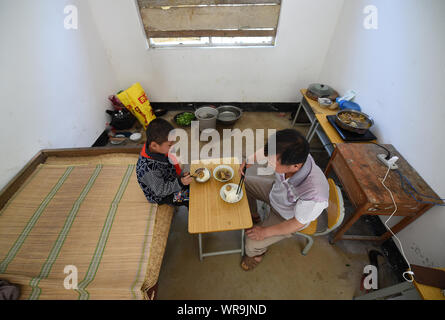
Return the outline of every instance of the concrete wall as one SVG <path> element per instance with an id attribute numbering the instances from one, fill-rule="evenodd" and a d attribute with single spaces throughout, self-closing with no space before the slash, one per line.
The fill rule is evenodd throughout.
<path id="1" fill-rule="evenodd" d="M 375 0 L 371 1 L 357 0 L 345 0 L 345 1 L 319 81 L 330 84 L 342 93 L 349 89 L 354 89 L 360 92 L 356 100 L 377 122 L 373 130 L 378 136 L 380 142 L 393 144 L 409 162 L 438 194 L 445 198 L 445 173 L 443 166 L 445 155 L 444 130 L 445 112 L 445 91 L 443 87 L 445 80 L 445 2 L 441 0 L 427 0 L 423 1 L 409 0 Z M 400 233 L 399 237 L 410 262 L 428 266 L 445 266 L 445 252 L 443 248 L 445 241 L 445 207 L 435 207 Z M 377 30 L 367 30 L 362 26 L 366 16 L 362 11 L 367 5 L 376 5 L 379 16 Z"/>
<path id="2" fill-rule="evenodd" d="M 125 88 L 138 81 L 143 85 L 151 101 L 158 102 L 210 101 L 262 102 L 292 102 L 300 99 L 299 89 L 317 80 L 327 51 L 343 0 L 283 0 L 276 48 L 204 48 L 146 49 L 146 43 L 134 1 L 122 0 L 90 0 L 92 11 L 120 85 Z"/>
<path id="3" fill-rule="evenodd" d="M 108 117 L 104 111 L 108 107 L 107 96 L 118 89 L 117 83 L 91 15 L 89 6 L 83 1 L 39 0 L 1 0 L 0 5 L 0 81 L 1 121 L 0 132 L 2 152 L 0 159 L 0 189 L 42 148 L 87 147 L 91 146 L 103 130 Z M 64 25 L 64 7 L 69 4 L 77 5 L 79 13 L 79 30 L 65 30 Z"/>

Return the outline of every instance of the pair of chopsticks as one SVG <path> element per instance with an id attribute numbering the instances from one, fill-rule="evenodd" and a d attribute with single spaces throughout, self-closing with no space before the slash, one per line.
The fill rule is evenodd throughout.
<path id="1" fill-rule="evenodd" d="M 247 166 L 246 165 L 243 169 L 243 174 L 241 178 L 237 189 L 237 193 L 235 194 L 239 195 L 241 193 L 245 178 Z"/>

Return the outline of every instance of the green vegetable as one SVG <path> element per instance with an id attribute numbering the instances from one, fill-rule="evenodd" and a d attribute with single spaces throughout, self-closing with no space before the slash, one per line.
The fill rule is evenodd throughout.
<path id="1" fill-rule="evenodd" d="M 189 112 L 186 112 L 180 115 L 176 118 L 176 121 L 179 125 L 186 126 L 190 125 L 193 120 L 195 119 L 195 115 L 194 114 Z"/>

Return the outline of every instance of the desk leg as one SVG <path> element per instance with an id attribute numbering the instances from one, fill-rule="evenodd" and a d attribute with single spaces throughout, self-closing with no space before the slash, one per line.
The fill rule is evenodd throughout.
<path id="1" fill-rule="evenodd" d="M 335 234 L 334 238 L 331 242 L 331 244 L 333 244 L 339 240 L 341 240 L 342 237 L 345 233 L 362 215 L 366 214 L 366 209 L 367 211 L 368 205 L 366 204 L 358 208 L 347 222 L 347 223 L 342 226 L 339 231 Z"/>
<path id="2" fill-rule="evenodd" d="M 337 148 L 334 148 L 334 150 L 328 163 L 324 173 L 327 178 L 332 168 L 332 163 L 335 157 L 337 152 Z"/>

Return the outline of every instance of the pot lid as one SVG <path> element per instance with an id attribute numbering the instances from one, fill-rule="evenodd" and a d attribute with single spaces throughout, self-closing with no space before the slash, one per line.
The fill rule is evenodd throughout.
<path id="1" fill-rule="evenodd" d="M 335 90 L 329 86 L 327 85 L 321 84 L 315 83 L 317 84 L 311 84 L 308 88 L 308 90 L 312 92 L 314 94 L 321 97 L 324 96 L 329 96 L 333 94 L 334 94 Z"/>

